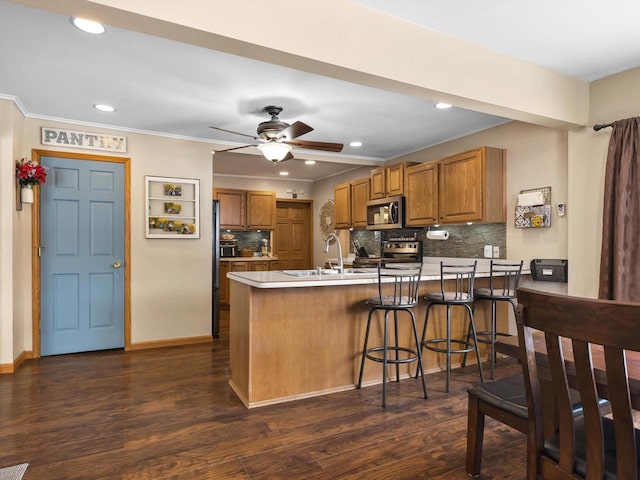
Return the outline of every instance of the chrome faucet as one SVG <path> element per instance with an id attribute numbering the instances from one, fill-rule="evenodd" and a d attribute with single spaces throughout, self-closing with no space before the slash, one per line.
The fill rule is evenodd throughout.
<path id="1" fill-rule="evenodd" d="M 342 250 L 340 240 L 336 234 L 331 233 L 326 236 L 324 248 L 323 250 L 325 254 L 329 252 L 329 243 L 331 239 L 335 239 L 338 247 L 338 270 L 340 274 L 344 274 L 344 265 L 342 255 Z"/>

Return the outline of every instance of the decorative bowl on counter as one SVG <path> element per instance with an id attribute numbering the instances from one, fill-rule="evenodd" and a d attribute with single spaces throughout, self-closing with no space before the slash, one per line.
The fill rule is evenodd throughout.
<path id="1" fill-rule="evenodd" d="M 221 240 L 233 240 L 234 238 L 234 234 L 224 233 L 225 234 L 221 234 L 220 237 Z"/>
<path id="2" fill-rule="evenodd" d="M 254 250 L 249 248 L 242 248 L 241 250 L 240 248 L 239 255 L 241 257 L 253 257 L 254 254 Z"/>

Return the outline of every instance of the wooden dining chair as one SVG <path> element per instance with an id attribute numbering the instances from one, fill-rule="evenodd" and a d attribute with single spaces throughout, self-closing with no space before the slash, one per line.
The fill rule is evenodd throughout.
<path id="1" fill-rule="evenodd" d="M 538 478 L 559 480 L 566 479 L 602 479 L 635 480 L 640 478 L 640 432 L 634 428 L 632 408 L 640 409 L 640 379 L 628 377 L 627 361 L 632 362 L 636 374 L 640 363 L 640 357 L 633 352 L 640 352 L 640 303 L 628 303 L 563 296 L 521 288 L 518 292 L 519 305 L 517 318 L 521 360 L 525 382 L 529 421 L 527 437 L 527 479 L 532 480 Z M 541 384 L 548 381 L 558 417 L 558 432 L 551 437 L 544 440 Z M 572 412 L 571 387 L 579 391 L 584 415 L 576 416 Z M 538 330 L 544 333 L 546 351 L 534 350 L 534 330 Z M 599 396 L 609 399 L 611 415 L 605 415 L 606 410 L 600 407 Z"/>

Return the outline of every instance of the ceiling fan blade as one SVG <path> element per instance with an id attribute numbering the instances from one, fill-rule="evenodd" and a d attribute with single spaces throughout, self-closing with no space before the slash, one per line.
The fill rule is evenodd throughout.
<path id="1" fill-rule="evenodd" d="M 224 132 L 242 136 L 254 139 L 255 140 L 260 140 L 259 138 L 254 136 L 237 132 L 228 130 L 221 128 L 212 126 L 208 127 L 210 128 Z"/>
<path id="2" fill-rule="evenodd" d="M 297 121 L 292 124 L 283 130 L 278 134 L 278 138 L 285 138 L 289 140 L 293 139 L 310 132 L 314 129 L 303 122 Z"/>
<path id="3" fill-rule="evenodd" d="M 338 143 L 320 142 L 309 141 L 301 140 L 293 140 L 283 142 L 297 148 L 317 150 L 333 152 L 341 152 L 343 148 L 343 144 Z"/>
<path id="4" fill-rule="evenodd" d="M 231 148 L 222 150 L 215 150 L 212 152 L 216 153 L 219 153 L 232 151 L 245 148 L 253 147 L 257 147 L 257 145 L 253 144 L 251 145 L 245 145 Z"/>
<path id="5" fill-rule="evenodd" d="M 280 161 L 277 163 L 281 163 L 295 158 L 293 154 L 290 152 L 288 152 L 286 156 Z"/>

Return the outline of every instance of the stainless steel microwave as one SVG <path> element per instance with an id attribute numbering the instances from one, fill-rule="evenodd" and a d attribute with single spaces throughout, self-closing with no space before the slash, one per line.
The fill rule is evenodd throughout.
<path id="1" fill-rule="evenodd" d="M 404 223 L 404 196 L 397 196 L 374 200 L 367 202 L 367 230 L 376 230 L 402 228 Z"/>

